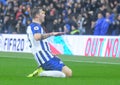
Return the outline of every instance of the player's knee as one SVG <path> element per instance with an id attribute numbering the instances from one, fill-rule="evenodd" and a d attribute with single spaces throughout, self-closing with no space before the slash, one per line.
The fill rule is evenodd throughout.
<path id="1" fill-rule="evenodd" d="M 66 76 L 67 77 L 71 77 L 72 75 L 72 71 L 69 67 L 65 66 L 64 66 L 62 70 L 62 71 Z"/>
<path id="2" fill-rule="evenodd" d="M 69 70 L 66 74 L 66 77 L 71 77 L 72 75 L 72 70 L 70 68 Z"/>

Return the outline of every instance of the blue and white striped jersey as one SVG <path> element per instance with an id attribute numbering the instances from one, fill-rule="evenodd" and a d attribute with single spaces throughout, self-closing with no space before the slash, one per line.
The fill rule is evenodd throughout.
<path id="1" fill-rule="evenodd" d="M 35 22 L 31 23 L 27 28 L 27 31 L 28 39 L 30 43 L 30 46 L 34 55 L 35 55 L 36 60 L 38 61 L 39 65 L 44 64 L 47 60 L 48 62 L 51 58 L 55 57 L 50 53 L 50 49 L 48 44 L 47 39 L 40 40 L 36 41 L 34 38 L 34 34 L 37 33 L 44 34 L 45 33 L 41 25 L 37 23 L 33 23 Z"/>

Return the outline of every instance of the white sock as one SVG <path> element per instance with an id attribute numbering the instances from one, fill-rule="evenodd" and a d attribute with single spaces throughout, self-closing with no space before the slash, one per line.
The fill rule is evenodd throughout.
<path id="1" fill-rule="evenodd" d="M 66 76 L 63 72 L 59 71 L 44 71 L 39 74 L 40 76 L 53 77 L 58 77 L 65 78 Z"/>

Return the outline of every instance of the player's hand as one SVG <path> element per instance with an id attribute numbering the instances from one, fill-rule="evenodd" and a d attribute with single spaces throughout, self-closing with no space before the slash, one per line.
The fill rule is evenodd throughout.
<path id="1" fill-rule="evenodd" d="M 52 35 L 55 36 L 62 35 L 66 33 L 64 32 L 52 32 Z"/>

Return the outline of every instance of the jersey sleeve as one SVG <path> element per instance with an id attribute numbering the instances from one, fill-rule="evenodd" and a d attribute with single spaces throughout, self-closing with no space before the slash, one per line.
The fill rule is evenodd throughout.
<path id="1" fill-rule="evenodd" d="M 33 25 L 32 30 L 33 35 L 36 33 L 41 33 L 41 27 L 39 26 L 34 26 Z"/>

